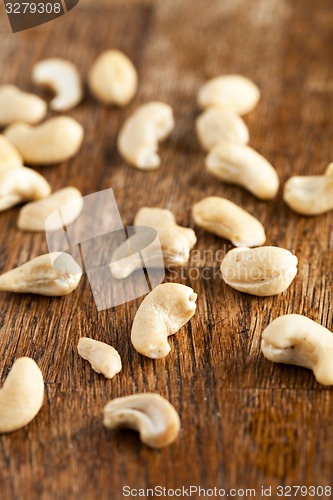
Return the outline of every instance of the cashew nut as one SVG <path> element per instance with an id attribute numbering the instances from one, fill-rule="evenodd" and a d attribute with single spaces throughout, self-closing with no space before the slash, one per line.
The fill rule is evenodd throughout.
<path id="1" fill-rule="evenodd" d="M 78 352 L 81 357 L 89 362 L 94 370 L 98 373 L 103 374 L 106 378 L 111 379 L 118 373 L 121 371 L 122 367 L 121 359 L 117 351 L 111 346 L 105 343 L 101 342 L 85 337 L 81 337 L 78 344 Z"/>
<path id="2" fill-rule="evenodd" d="M 0 390 L 0 433 L 9 433 L 22 428 L 32 421 L 38 413 L 43 403 L 44 393 L 44 382 L 42 373 L 35 361 L 27 357 L 22 357 L 15 361 L 9 374 L 3 386 Z"/>
<path id="3" fill-rule="evenodd" d="M 152 102 L 141 106 L 130 116 L 121 128 L 118 138 L 118 148 L 120 153 L 129 164 L 140 169 L 154 169 L 160 167 L 160 158 L 157 152 L 158 148 L 158 143 L 166 138 L 171 132 L 174 127 L 174 122 L 172 109 L 169 105 L 159 102 Z"/>
<path id="4" fill-rule="evenodd" d="M 311 216 L 321 214 L 333 210 L 333 163 L 330 163 L 327 168 L 324 175 L 310 176 L 298 176 L 292 177 L 286 182 L 284 190 L 284 201 L 296 212 L 305 215 Z"/>
<path id="5" fill-rule="evenodd" d="M 66 111 L 72 109 L 83 100 L 83 88 L 80 75 L 75 65 L 67 60 L 58 58 L 50 58 L 38 62 L 33 68 L 32 78 L 35 84 L 49 88 L 55 93 L 55 97 L 51 100 L 50 105 L 51 109 L 58 111 Z"/>
<path id="6" fill-rule="evenodd" d="M 251 247 L 263 245 L 265 243 L 266 237 L 264 228 L 258 220 L 240 207 L 228 200 L 220 197 L 207 197 L 202 200 L 193 206 L 192 214 L 197 225 L 212 233 L 229 240 L 237 247 Z"/>
<path id="7" fill-rule="evenodd" d="M 30 293 L 48 296 L 64 296 L 76 289 L 80 281 L 82 274 L 81 268 L 71 256 L 67 253 L 56 252 L 42 255 L 12 270 L 0 275 L 0 291 L 7 291 L 21 293 Z"/>
<path id="8" fill-rule="evenodd" d="M 137 72 L 131 60 L 123 53 L 117 50 L 107 50 L 99 55 L 92 67 L 88 76 L 88 83 L 91 91 L 98 100 L 107 105 L 115 104 L 122 107 L 127 105 L 133 98 L 137 90 L 138 82 Z"/>
<path id="9" fill-rule="evenodd" d="M 252 81 L 245 77 L 240 75 L 226 75 L 214 78 L 206 82 L 200 89 L 198 93 L 198 104 L 203 109 L 214 106 L 229 108 L 241 115 L 247 114 L 255 108 L 260 98 L 260 92 L 257 86 Z"/>
<path id="10" fill-rule="evenodd" d="M 243 144 L 247 144 L 249 140 L 249 132 L 247 126 L 240 116 L 231 109 L 216 107 L 212 107 L 205 110 L 196 120 L 196 130 L 199 141 L 204 150 L 209 151 L 214 147 L 222 140 L 229 140 Z"/>
<path id="11" fill-rule="evenodd" d="M 32 200 L 38 200 L 49 195 L 51 188 L 45 178 L 30 168 L 24 167 L 20 167 L 16 168 L 0 169 L 0 212 L 12 207 L 22 202 Z"/>
<path id="12" fill-rule="evenodd" d="M 265 357 L 271 361 L 279 363 L 292 364 L 308 368 L 312 370 L 316 379 L 320 384 L 327 385 L 333 385 L 333 334 L 327 329 L 307 317 L 296 314 L 291 314 L 277 317 L 264 331 L 262 337 L 261 349 Z"/>
<path id="13" fill-rule="evenodd" d="M 251 249 L 247 248 L 236 248 L 228 252 L 222 262 L 221 267 L 222 277 L 227 284 L 238 291 L 259 296 L 269 296 L 278 294 L 284 292 L 290 285 L 297 273 L 297 267 L 298 261 L 297 257 L 287 250 L 282 248 L 268 246 Z"/>
<path id="14" fill-rule="evenodd" d="M 0 126 L 6 126 L 16 122 L 23 122 L 31 124 L 35 124 L 41 121 L 45 117 L 47 110 L 47 106 L 44 100 L 33 94 L 27 93 L 22 91 L 15 86 L 8 84 L 0 86 Z"/>
<path id="15" fill-rule="evenodd" d="M 175 334 L 195 313 L 197 295 L 191 288 L 181 284 L 171 283 L 164 283 L 153 289 L 145 298 L 141 304 L 136 314 L 132 327 L 131 338 L 134 348 L 143 355 L 155 359 L 164 358 L 170 351 L 170 346 L 167 340 L 168 336 Z"/>
<path id="16" fill-rule="evenodd" d="M 26 163 L 35 165 L 41 165 L 57 163 L 67 160 L 76 154 L 80 147 L 82 142 L 84 133 L 83 128 L 78 122 L 69 117 L 62 116 L 51 119 L 38 126 L 35 127 L 22 123 L 13 124 L 4 131 L 4 134 L 7 138 L 18 150 Z"/>
<path id="17" fill-rule="evenodd" d="M 29 203 L 22 207 L 20 211 L 17 224 L 19 229 L 26 231 L 54 231 L 70 224 L 78 217 L 82 210 L 83 206 L 83 200 L 80 191 L 73 187 L 67 187 L 55 192 L 46 198 L 41 200 Z M 48 217 L 54 212 L 61 209 L 61 217 Z"/>
<path id="18" fill-rule="evenodd" d="M 178 267 L 182 266 L 188 262 L 191 250 L 196 242 L 196 235 L 192 229 L 177 225 L 175 218 L 172 212 L 166 209 L 143 207 L 136 215 L 134 225 L 140 227 L 150 227 L 156 230 L 159 240 L 159 245 L 156 241 L 150 242 L 150 235 L 148 231 L 138 232 L 132 236 L 116 249 L 112 257 L 112 262 L 110 266 L 113 276 L 119 279 L 125 278 L 137 269 L 142 269 L 142 262 L 138 252 L 145 248 L 145 256 L 144 263 L 147 268 L 174 267 Z M 161 248 L 163 256 L 164 264 L 161 259 Z"/>
<path id="19" fill-rule="evenodd" d="M 19 153 L 14 146 L 6 139 L 7 138 L 0 133 L 0 171 L 4 169 L 13 168 L 23 166 L 23 159 Z"/>
<path id="20" fill-rule="evenodd" d="M 129 428 L 139 432 L 141 441 L 148 446 L 152 448 L 162 448 L 174 442 L 178 435 L 180 430 L 180 419 L 178 414 L 174 407 L 164 398 L 157 394 L 151 393 L 143 393 L 114 399 L 107 404 L 104 409 L 104 425 L 110 429 Z"/>
<path id="21" fill-rule="evenodd" d="M 276 171 L 269 162 L 251 147 L 234 142 L 224 140 L 219 143 L 211 150 L 206 159 L 206 166 L 209 172 L 210 172 L 225 182 L 238 185 L 243 187 L 259 198 L 265 200 L 271 199 L 275 197 L 279 188 L 279 180 Z"/>

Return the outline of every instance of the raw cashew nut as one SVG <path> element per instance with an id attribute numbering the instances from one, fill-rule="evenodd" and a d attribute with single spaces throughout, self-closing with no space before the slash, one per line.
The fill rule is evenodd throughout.
<path id="1" fill-rule="evenodd" d="M 121 359 L 117 351 L 111 346 L 105 343 L 101 342 L 85 337 L 81 337 L 78 344 L 78 352 L 81 357 L 90 363 L 94 371 L 105 376 L 106 378 L 111 379 L 118 373 L 121 371 L 122 367 Z"/>
<path id="2" fill-rule="evenodd" d="M 141 106 L 127 119 L 120 131 L 118 138 L 118 149 L 123 158 L 131 165 L 140 169 L 154 169 L 160 167 L 160 158 L 157 153 L 158 147 L 158 143 L 166 138 L 171 132 L 174 127 L 174 121 L 172 109 L 169 105 L 159 102 L 152 102 Z"/>
<path id="3" fill-rule="evenodd" d="M 138 252 L 144 248 L 146 249 L 145 256 L 145 265 L 150 268 L 171 267 L 179 267 L 184 265 L 188 262 L 191 250 L 196 242 L 196 235 L 192 229 L 177 225 L 175 218 L 172 212 L 166 209 L 144 207 L 139 210 L 135 218 L 134 226 L 143 227 L 150 227 L 156 230 L 159 240 L 160 245 L 153 243 L 147 247 L 147 241 L 149 237 L 147 231 L 136 233 L 116 249 L 112 257 L 112 262 L 110 266 L 113 276 L 119 279 L 125 278 L 138 269 L 142 269 L 142 262 Z M 161 248 L 162 250 L 164 265 L 161 259 Z"/>
<path id="4" fill-rule="evenodd" d="M 174 407 L 164 398 L 157 394 L 151 393 L 143 393 L 114 399 L 107 404 L 104 409 L 104 425 L 109 429 L 129 428 L 139 432 L 141 441 L 148 446 L 152 448 L 162 448 L 174 442 L 178 435 L 180 430 L 180 419 L 178 414 Z"/>
<path id="5" fill-rule="evenodd" d="M 82 274 L 81 268 L 69 254 L 58 252 L 42 255 L 0 276 L 0 291 L 7 291 L 19 293 L 30 293 L 48 296 L 64 296 L 76 289 L 80 281 Z"/>
<path id="6" fill-rule="evenodd" d="M 279 180 L 276 171 L 268 161 L 251 147 L 234 142 L 224 140 L 219 143 L 211 150 L 206 159 L 206 166 L 209 171 L 224 182 L 241 186 L 249 191 L 260 199 L 265 200 L 271 199 L 275 197 L 279 188 Z"/>
<path id="7" fill-rule="evenodd" d="M 227 284 L 238 291 L 259 296 L 269 296 L 278 294 L 284 292 L 290 285 L 297 273 L 298 258 L 286 249 L 276 247 L 268 246 L 251 249 L 247 248 L 235 248 L 228 252 L 222 262 L 221 267 L 222 277 Z"/>
<path id="8" fill-rule="evenodd" d="M 22 357 L 15 361 L 9 374 L 3 386 L 0 390 L 0 433 L 9 433 L 22 428 L 32 421 L 38 413 L 43 403 L 44 395 L 44 382 L 42 373 L 35 361 L 27 357 Z"/>
<path id="9" fill-rule="evenodd" d="M 247 126 L 240 116 L 231 109 L 216 107 L 212 107 L 205 110 L 196 120 L 196 130 L 199 141 L 204 150 L 209 151 L 218 144 L 221 140 L 229 140 L 243 144 L 247 144 L 249 140 L 249 132 Z"/>
<path id="10" fill-rule="evenodd" d="M 33 67 L 32 80 L 38 85 L 49 88 L 54 92 L 55 96 L 50 103 L 51 110 L 59 111 L 66 111 L 72 109 L 83 100 L 83 88 L 80 75 L 75 65 L 67 60 L 58 58 L 50 58 L 39 62 Z"/>
<path id="11" fill-rule="evenodd" d="M 0 169 L 0 212 L 8 209 L 22 202 L 44 198 L 50 194 L 51 188 L 45 178 L 32 169 L 25 167 L 20 167 L 16 168 Z"/>
<path id="12" fill-rule="evenodd" d="M 45 117 L 47 110 L 46 102 L 36 95 L 24 92 L 13 85 L 2 85 L 0 88 L 0 126 L 6 126 L 16 122 L 23 122 L 31 124 L 35 124 L 41 121 Z"/>
<path id="13" fill-rule="evenodd" d="M 254 109 L 260 98 L 260 92 L 257 86 L 252 81 L 245 77 L 240 75 L 227 75 L 214 78 L 206 82 L 200 89 L 198 93 L 198 103 L 200 107 L 204 109 L 210 107 L 216 106 L 230 108 L 238 114 L 243 115 L 248 113 Z"/>
<path id="14" fill-rule="evenodd" d="M 73 187 L 67 187 L 55 192 L 46 198 L 41 200 L 29 203 L 22 207 L 20 211 L 17 224 L 19 229 L 26 231 L 54 231 L 70 224 L 80 215 L 83 207 L 83 200 L 80 191 Z M 48 218 L 51 214 L 61 208 L 61 217 L 55 217 Z"/>
<path id="15" fill-rule="evenodd" d="M 295 212 L 309 216 L 321 214 L 333 210 L 333 163 L 330 163 L 327 168 L 324 175 L 310 176 L 298 176 L 292 177 L 286 182 L 284 190 L 284 200 Z"/>
<path id="16" fill-rule="evenodd" d="M 107 105 L 115 104 L 122 107 L 127 105 L 133 98 L 136 93 L 138 84 L 138 78 L 136 69 L 130 59 L 123 53 L 117 50 L 107 50 L 99 55 L 92 67 L 88 76 L 88 83 L 91 91 L 98 100 Z"/>
<path id="17" fill-rule="evenodd" d="M 316 379 L 320 384 L 327 385 L 333 385 L 333 334 L 327 329 L 307 317 L 296 314 L 290 314 L 276 318 L 264 331 L 262 337 L 261 349 L 265 357 L 271 361 L 279 363 L 298 365 L 312 370 Z"/>
<path id="18" fill-rule="evenodd" d="M 51 119 L 38 126 L 35 127 L 22 123 L 13 124 L 4 131 L 4 134 L 7 138 L 18 150 L 26 163 L 34 165 L 41 165 L 57 163 L 67 160 L 75 155 L 78 151 L 82 142 L 84 133 L 83 128 L 78 122 L 69 117 L 62 116 Z"/>
<path id="19" fill-rule="evenodd" d="M 168 336 L 175 334 L 195 313 L 197 295 L 191 288 L 181 284 L 171 283 L 165 283 L 158 286 L 149 293 L 140 305 L 133 322 L 131 336 L 132 343 L 135 349 L 143 355 L 155 359 L 164 358 L 170 351 L 170 346 L 167 340 Z"/>
<path id="20" fill-rule="evenodd" d="M 7 138 L 0 133 L 0 171 L 4 169 L 13 168 L 23 166 L 23 159 L 19 153 L 14 147 L 11 142 L 6 139 Z"/>
<path id="21" fill-rule="evenodd" d="M 192 214 L 197 225 L 214 234 L 231 241 L 234 246 L 241 247 L 253 247 L 265 244 L 266 237 L 264 228 L 258 220 L 240 207 L 228 200 L 220 197 L 207 197 L 202 200 L 193 206 Z"/>

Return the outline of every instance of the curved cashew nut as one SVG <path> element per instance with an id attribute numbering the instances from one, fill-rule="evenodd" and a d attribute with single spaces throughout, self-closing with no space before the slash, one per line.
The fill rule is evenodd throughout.
<path id="1" fill-rule="evenodd" d="M 171 132 L 174 127 L 174 122 L 172 109 L 169 105 L 159 102 L 152 102 L 141 106 L 127 119 L 120 131 L 117 142 L 119 151 L 123 158 L 131 165 L 140 169 L 154 169 L 160 167 L 160 158 L 157 153 L 158 143 L 166 138 Z"/>
<path id="2" fill-rule="evenodd" d="M 76 289 L 80 281 L 82 274 L 81 268 L 69 254 L 58 252 L 42 255 L 0 276 L 0 291 L 7 291 L 19 293 L 30 293 L 48 296 L 64 296 Z"/>
<path id="3" fill-rule="evenodd" d="M 321 214 L 333 210 L 333 163 L 330 163 L 327 168 L 324 175 L 320 176 L 298 176 L 292 177 L 286 182 L 284 190 L 284 201 L 296 212 L 308 216 Z"/>
<path id="4" fill-rule="evenodd" d="M 16 149 L 11 143 L 11 142 L 6 139 L 7 138 L 0 133 L 0 171 L 4 169 L 13 168 L 23 166 L 23 158 Z"/>
<path id="5" fill-rule="evenodd" d="M 221 269 L 223 280 L 231 287 L 241 292 L 259 296 L 269 296 L 278 294 L 284 292 L 290 285 L 297 273 L 298 258 L 286 249 L 276 247 L 268 246 L 251 249 L 247 248 L 235 248 L 228 252 L 221 263 Z"/>
<path id="6" fill-rule="evenodd" d="M 38 413 L 43 403 L 44 393 L 44 381 L 41 371 L 35 361 L 27 357 L 22 357 L 15 361 L 9 374 L 3 386 L 0 390 L 0 433 L 8 433 L 20 429 L 32 421 Z"/>
<path id="7" fill-rule="evenodd" d="M 82 194 L 75 187 L 67 187 L 55 192 L 49 196 L 41 200 L 29 203 L 22 207 L 19 214 L 17 225 L 19 229 L 26 231 L 54 231 L 70 224 L 80 215 L 83 207 L 83 201 Z M 58 215 L 58 209 L 61 209 L 61 219 Z M 56 211 L 57 217 L 52 217 L 52 213 Z"/>
<path id="8" fill-rule="evenodd" d="M 32 79 L 37 85 L 44 86 L 49 88 L 57 95 L 51 100 L 50 105 L 51 109 L 58 111 L 66 111 L 71 109 L 81 102 L 83 95 L 83 88 L 79 72 L 74 64 L 64 59 L 56 58 L 50 58 L 38 62 L 33 68 Z"/>
<path id="9" fill-rule="evenodd" d="M 131 60 L 123 53 L 117 50 L 107 50 L 99 55 L 92 67 L 88 76 L 88 82 L 90 90 L 97 99 L 106 105 L 110 105 L 114 104 L 123 107 L 127 105 L 133 98 L 137 90 L 138 82 L 137 72 Z"/>
<path id="10" fill-rule="evenodd" d="M 196 120 L 196 130 L 199 141 L 204 150 L 209 151 L 218 144 L 221 140 L 228 140 L 245 144 L 249 143 L 249 132 L 245 123 L 241 117 L 231 109 L 216 107 L 212 107 L 205 110 Z"/>
<path id="11" fill-rule="evenodd" d="M 26 163 L 34 165 L 43 165 L 57 163 L 67 160 L 76 154 L 80 147 L 82 142 L 84 133 L 83 128 L 78 122 L 69 117 L 62 116 L 51 119 L 38 126 L 35 127 L 22 123 L 13 124 L 3 132 L 6 137 L 18 150 Z"/>
<path id="12" fill-rule="evenodd" d="M 304 316 L 296 314 L 291 314 L 277 317 L 264 331 L 262 337 L 261 349 L 265 357 L 271 361 L 279 363 L 298 365 L 312 370 L 316 379 L 320 384 L 327 385 L 333 385 L 333 334 L 327 329 L 310 319 Z"/>
<path id="13" fill-rule="evenodd" d="M 103 374 L 106 378 L 111 379 L 122 370 L 122 364 L 120 356 L 116 350 L 108 344 L 85 337 L 80 337 L 78 345 L 78 352 L 81 357 L 89 362 L 94 370 L 98 373 Z"/>
<path id="14" fill-rule="evenodd" d="M 197 225 L 212 233 L 229 240 L 237 247 L 251 247 L 263 245 L 265 243 L 266 237 L 264 228 L 258 220 L 240 207 L 228 200 L 220 197 L 207 197 L 202 200 L 193 206 L 193 217 Z"/>
<path id="15" fill-rule="evenodd" d="M 195 313 L 197 295 L 191 288 L 181 284 L 173 283 L 165 283 L 158 286 L 147 295 L 141 304 L 136 314 L 132 327 L 131 336 L 131 340 L 134 347 L 140 354 L 155 359 L 164 358 L 170 351 L 170 346 L 167 340 L 168 336 L 175 334 Z"/>
<path id="16" fill-rule="evenodd" d="M 148 446 L 154 448 L 161 448 L 167 446 L 175 441 L 179 433 L 180 427 L 180 419 L 178 414 L 174 407 L 164 398 L 157 394 L 151 393 L 143 393 L 114 399 L 107 404 L 104 409 L 104 425 L 110 429 L 125 428 L 129 428 L 139 432 L 141 441 Z"/>
<path id="17" fill-rule="evenodd" d="M 240 75 L 227 75 L 214 78 L 206 82 L 200 89 L 198 93 L 198 104 L 203 109 L 214 106 L 230 108 L 238 114 L 243 115 L 248 113 L 254 109 L 260 98 L 260 92 L 257 86 L 252 81 L 245 77 Z"/>
<path id="18" fill-rule="evenodd" d="M 44 198 L 50 194 L 51 188 L 45 178 L 30 168 L 24 167 L 19 167 L 17 168 L 10 168 L 6 170 L 0 170 L 0 212 L 12 207 L 22 202 L 32 200 L 37 200 Z"/>
<path id="19" fill-rule="evenodd" d="M 45 117 L 47 110 L 47 106 L 44 100 L 33 94 L 27 93 L 22 91 L 13 85 L 2 85 L 0 88 L 0 126 L 6 126 L 19 121 L 31 124 L 35 124 L 41 121 Z"/>
<path id="20" fill-rule="evenodd" d="M 249 191 L 260 199 L 265 200 L 271 199 L 275 197 L 279 188 L 279 179 L 275 169 L 264 157 L 250 147 L 234 142 L 224 140 L 219 143 L 211 150 L 206 159 L 206 166 L 209 171 L 224 182 L 241 186 Z"/>

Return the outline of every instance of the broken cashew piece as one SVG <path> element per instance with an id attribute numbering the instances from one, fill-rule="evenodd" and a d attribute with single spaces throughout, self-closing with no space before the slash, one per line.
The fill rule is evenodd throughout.
<path id="1" fill-rule="evenodd" d="M 71 109 L 80 103 L 83 98 L 83 88 L 80 75 L 76 66 L 72 63 L 64 59 L 56 58 L 50 58 L 38 62 L 33 68 L 32 79 L 37 85 L 49 88 L 54 92 L 55 96 L 50 103 L 50 108 L 56 111 L 66 111 Z"/>
<path id="2" fill-rule="evenodd" d="M 11 370 L 0 391 L 0 433 L 9 433 L 20 429 L 30 423 L 37 415 L 43 403 L 44 395 L 44 382 L 42 373 L 35 361 L 27 357 L 23 357 L 17 359 L 14 363 Z"/>
<path id="3" fill-rule="evenodd" d="M 227 284 L 238 291 L 258 296 L 267 296 L 276 295 L 285 291 L 290 285 L 297 273 L 298 258 L 287 249 L 269 246 L 251 249 L 249 248 L 235 248 L 228 252 L 221 263 L 221 271 L 223 279 Z"/>
<path id="4" fill-rule="evenodd" d="M 62 116 L 60 117 L 52 118 L 40 125 L 33 127 L 24 123 L 17 123 L 12 125 L 5 130 L 4 134 L 9 141 L 14 145 L 22 156 L 25 162 L 32 165 L 45 165 L 57 163 L 68 160 L 78 152 L 82 142 L 84 133 L 83 128 L 78 122 L 69 117 Z"/>
<path id="5" fill-rule="evenodd" d="M 24 231 L 55 231 L 72 223 L 81 213 L 83 206 L 83 199 L 80 191 L 73 187 L 67 187 L 55 192 L 49 196 L 41 200 L 29 203 L 22 207 L 20 211 L 17 224 L 18 228 Z M 61 210 L 61 218 L 57 213 L 57 217 L 52 217 L 53 212 Z"/>
<path id="6" fill-rule="evenodd" d="M 21 155 L 11 143 L 11 142 L 6 139 L 7 138 L 0 133 L 0 171 L 4 169 L 13 168 L 23 166 L 23 159 Z"/>
<path id="7" fill-rule="evenodd" d="M 206 159 L 206 166 L 209 172 L 225 182 L 241 186 L 260 199 L 267 200 L 274 198 L 277 194 L 279 187 L 279 179 L 276 171 L 272 165 L 261 155 L 249 146 L 225 140 L 224 139 L 211 150 Z"/>
<path id="8" fill-rule="evenodd" d="M 172 212 L 166 209 L 144 207 L 139 210 L 135 218 L 134 224 L 138 227 L 137 232 L 116 249 L 112 257 L 112 262 L 109 266 L 114 277 L 121 279 L 128 277 L 131 273 L 138 269 L 142 269 L 142 262 L 138 252 L 145 250 L 145 256 L 144 260 L 146 268 L 164 268 L 179 267 L 186 264 L 189 261 L 190 251 L 196 243 L 196 235 L 192 229 L 177 225 L 175 218 Z M 155 241 L 150 244 L 151 234 L 146 228 L 152 228 L 156 230 L 158 236 L 159 244 Z M 162 249 L 163 259 L 161 259 L 161 251 Z"/>
<path id="9" fill-rule="evenodd" d="M 55 252 L 42 255 L 12 270 L 0 275 L 0 291 L 6 291 L 20 293 L 30 293 L 48 296 L 64 296 L 76 289 L 79 284 L 82 275 L 82 271 L 80 267 L 72 257 L 68 253 Z"/>
<path id="10" fill-rule="evenodd" d="M 153 289 L 145 298 L 141 304 L 136 314 L 132 327 L 131 336 L 131 340 L 134 347 L 140 354 L 155 359 L 164 358 L 170 351 L 170 346 L 167 340 L 168 336 L 175 334 L 180 328 L 186 324 L 195 313 L 197 296 L 191 288 L 181 284 L 173 283 L 164 283 Z"/>
<path id="11" fill-rule="evenodd" d="M 125 54 L 117 50 L 107 50 L 98 56 L 91 69 L 88 76 L 88 81 L 89 87 L 94 96 L 101 102 L 107 105 L 115 105 L 123 107 L 127 105 L 133 98 L 137 91 L 138 81 L 137 71 L 132 62 Z"/>
<path id="12" fill-rule="evenodd" d="M 249 132 L 247 126 L 240 116 L 231 109 L 218 107 L 212 107 L 205 110 L 196 120 L 196 130 L 199 141 L 202 147 L 205 151 L 209 151 L 218 144 L 221 140 L 229 140 L 243 144 L 247 144 L 249 141 Z"/>
<path id="13" fill-rule="evenodd" d="M 257 86 L 252 81 L 245 77 L 240 75 L 224 75 L 212 79 L 206 82 L 200 89 L 198 93 L 198 105 L 203 109 L 216 106 L 228 108 L 240 115 L 246 114 L 253 110 L 257 104 L 260 98 L 260 92 Z"/>
<path id="14" fill-rule="evenodd" d="M 196 224 L 206 230 L 221 237 L 231 241 L 234 246 L 239 247 L 251 247 L 260 246 L 265 243 L 266 237 L 264 228 L 258 220 L 240 207 L 228 200 L 220 197 L 207 197 L 202 200 L 193 206 L 192 213 Z"/>
<path id="15" fill-rule="evenodd" d="M 311 216 L 322 214 L 327 212 L 333 209 L 333 163 L 330 163 L 327 168 L 324 175 L 310 176 L 298 176 L 292 177 L 286 182 L 284 190 L 284 200 L 294 211 L 300 214 Z"/>
<path id="16" fill-rule="evenodd" d="M 111 346 L 105 343 L 101 342 L 85 337 L 81 337 L 78 344 L 78 353 L 82 358 L 90 363 L 94 371 L 105 376 L 108 379 L 112 379 L 115 375 L 121 371 L 122 367 L 121 359 L 117 351 Z"/>
<path id="17" fill-rule="evenodd" d="M 11 125 L 15 122 L 23 122 L 31 124 L 35 124 L 41 121 L 45 117 L 47 110 L 46 102 L 36 95 L 24 92 L 15 86 L 7 84 L 0 86 L 0 127 Z"/>
<path id="18" fill-rule="evenodd" d="M 261 349 L 264 355 L 268 360 L 279 363 L 290 364 L 304 367 L 312 370 L 316 379 L 320 384 L 327 385 L 333 385 L 333 335 L 329 330 L 305 316 L 294 314 L 277 317 L 264 331 L 262 337 Z"/>
<path id="19" fill-rule="evenodd" d="M 20 167 L 16 168 L 0 169 L 0 212 L 8 209 L 20 203 L 32 200 L 37 200 L 44 198 L 50 194 L 51 188 L 45 178 L 32 169 L 25 167 Z"/>
<path id="20" fill-rule="evenodd" d="M 172 108 L 168 105 L 160 102 L 152 102 L 141 106 L 126 120 L 120 131 L 117 142 L 119 151 L 121 155 L 130 165 L 143 170 L 155 169 L 160 166 L 160 158 L 157 152 L 158 148 L 158 143 L 166 138 L 171 132 L 174 127 L 174 121 Z"/>
<path id="21" fill-rule="evenodd" d="M 148 446 L 152 448 L 162 448 L 169 445 L 177 439 L 180 429 L 180 419 L 178 413 L 169 401 L 157 394 L 153 393 L 144 393 L 133 395 L 114 399 L 107 404 L 104 409 L 104 425 L 110 429 L 127 428 L 135 430 L 139 432 L 141 441 Z"/>

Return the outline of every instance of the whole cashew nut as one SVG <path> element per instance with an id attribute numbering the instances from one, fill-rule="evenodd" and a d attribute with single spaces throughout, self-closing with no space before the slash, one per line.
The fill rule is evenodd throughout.
<path id="1" fill-rule="evenodd" d="M 38 413 L 43 403 L 44 393 L 44 381 L 41 371 L 35 361 L 27 357 L 22 357 L 15 361 L 9 374 L 3 386 L 0 390 L 0 433 L 7 433 L 15 431 L 23 427 L 32 421 Z"/>
<path id="2" fill-rule="evenodd" d="M 17 148 L 26 163 L 33 165 L 44 165 L 62 162 L 74 156 L 80 148 L 83 138 L 84 133 L 83 128 L 78 122 L 69 117 L 61 116 L 49 120 L 38 126 L 33 127 L 24 123 L 17 123 L 12 125 L 5 130 L 4 134 L 9 141 Z"/>
<path id="3" fill-rule="evenodd" d="M 310 176 L 298 176 L 292 177 L 286 182 L 284 190 L 284 201 L 296 212 L 305 215 L 311 216 L 325 213 L 333 209 L 333 163 L 330 163 L 327 168 L 324 175 Z"/>
<path id="4" fill-rule="evenodd" d="M 49 88 L 55 93 L 55 97 L 51 100 L 50 105 L 51 109 L 58 111 L 66 111 L 72 109 L 83 100 L 83 88 L 80 75 L 75 65 L 68 60 L 57 58 L 50 58 L 38 62 L 33 68 L 32 78 L 35 84 Z"/>
<path id="5" fill-rule="evenodd" d="M 262 337 L 261 349 L 265 357 L 271 361 L 279 363 L 298 365 L 312 370 L 316 379 L 320 384 L 327 385 L 333 385 L 333 334 L 327 329 L 307 317 L 296 314 L 290 314 L 276 318 L 264 331 Z"/>
<path id="6" fill-rule="evenodd" d="M 134 347 L 140 354 L 155 359 L 164 358 L 170 351 L 170 346 L 167 340 L 168 336 L 175 334 L 180 328 L 188 322 L 195 312 L 197 295 L 191 288 L 181 284 L 173 283 L 165 283 L 158 286 L 147 295 L 141 304 L 136 314 L 132 327 L 131 336 L 131 340 Z"/>
<path id="7" fill-rule="evenodd" d="M 32 169 L 25 167 L 20 167 L 16 168 L 0 169 L 0 212 L 5 210 L 25 201 L 35 200 L 39 200 L 49 195 L 51 191 L 51 187 L 45 178 Z"/>
<path id="8" fill-rule="evenodd" d="M 30 293 L 48 296 L 63 296 L 68 294 L 75 290 L 79 284 L 82 275 L 82 271 L 80 267 L 68 253 L 55 252 L 42 255 L 0 276 L 0 291 L 7 291 L 19 293 Z"/>
<path id="9" fill-rule="evenodd" d="M 23 122 L 31 124 L 35 124 L 41 121 L 45 117 L 47 110 L 46 102 L 36 95 L 24 92 L 13 85 L 2 85 L 0 88 L 0 126 L 7 126 L 12 124 L 15 122 Z"/>
<path id="10" fill-rule="evenodd" d="M 104 425 L 108 428 L 112 429 L 123 428 L 129 428 L 139 432 L 141 441 L 148 446 L 152 448 L 162 448 L 174 442 L 179 433 L 180 427 L 180 419 L 178 414 L 174 407 L 164 398 L 157 394 L 151 393 L 143 393 L 114 399 L 107 404 L 104 409 Z"/>
<path id="11" fill-rule="evenodd" d="M 118 148 L 121 155 L 130 165 L 144 170 L 151 169 L 157 169 L 160 165 L 160 158 L 157 152 L 159 142 L 165 139 L 171 132 L 174 127 L 174 121 L 172 109 L 169 105 L 159 102 L 152 102 L 141 106 L 127 119 L 120 131 L 118 138 Z"/>

